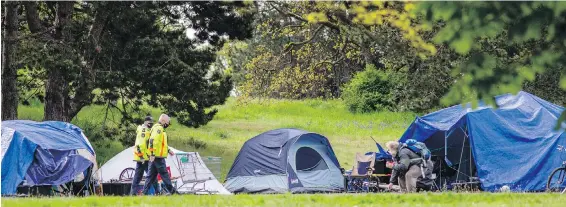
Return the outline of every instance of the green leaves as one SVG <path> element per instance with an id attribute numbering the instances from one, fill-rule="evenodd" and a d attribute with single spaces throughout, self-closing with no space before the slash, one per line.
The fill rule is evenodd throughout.
<path id="1" fill-rule="evenodd" d="M 320 12 L 314 12 L 306 15 L 306 19 L 307 19 L 309 23 L 316 23 L 323 22 L 327 22 L 328 20 L 327 16 L 324 13 Z"/>
<path id="2" fill-rule="evenodd" d="M 466 54 L 471 50 L 472 46 L 474 40 L 472 34 L 469 32 L 460 32 L 458 37 L 451 41 L 450 46 L 455 49 L 455 51 L 461 54 Z"/>
<path id="3" fill-rule="evenodd" d="M 560 87 L 565 90 L 566 90 L 566 76 L 564 75 L 563 74 L 560 80 Z"/>
<path id="4" fill-rule="evenodd" d="M 468 60 L 453 69 L 453 76 L 459 78 L 441 102 L 446 104 L 481 101 L 492 102 L 493 96 L 509 92 L 514 93 L 522 89 L 525 82 L 544 82 L 544 80 L 537 81 L 537 77 L 546 72 L 548 68 L 561 68 L 565 61 L 566 41 L 565 18 L 566 4 L 562 2 L 452 2 L 448 5 L 437 5 L 441 3 L 423 2 L 418 7 L 426 16 L 426 24 L 431 24 L 438 20 L 442 20 L 445 25 L 435 36 L 435 42 L 442 44 L 447 44 L 459 54 L 469 56 Z M 566 90 L 566 78 L 562 77 L 559 82 L 561 88 Z"/>

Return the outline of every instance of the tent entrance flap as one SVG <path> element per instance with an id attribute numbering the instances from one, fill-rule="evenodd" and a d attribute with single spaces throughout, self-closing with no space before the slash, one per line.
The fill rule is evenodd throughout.
<path id="1" fill-rule="evenodd" d="M 450 186 L 451 183 L 477 182 L 477 170 L 471 146 L 471 138 L 468 132 L 468 127 L 465 123 L 465 117 L 460 122 L 453 127 L 445 131 L 443 130 L 439 130 L 431 135 L 430 137 L 426 138 L 424 142 L 431 151 L 433 156 L 434 168 L 433 173 L 437 175 L 436 181 L 435 181 L 438 186 Z"/>
<path id="2" fill-rule="evenodd" d="M 299 148 L 296 154 L 296 167 L 298 171 L 307 171 L 324 170 L 328 169 L 328 166 L 320 154 L 315 150 L 309 147 L 303 147 Z"/>
<path id="3" fill-rule="evenodd" d="M 318 135 L 306 134 L 299 137 L 291 147 L 289 151 L 291 168 L 294 168 L 296 172 L 296 176 L 304 189 L 339 189 L 343 183 L 343 178 L 340 169 L 336 166 L 332 164 L 333 162 L 330 156 L 328 144 L 324 141 L 322 141 Z"/>
<path id="4" fill-rule="evenodd" d="M 446 167 L 451 169 L 455 171 L 455 178 L 453 175 L 449 180 L 453 182 L 473 182 L 477 180 L 473 178 L 477 174 L 471 146 L 471 140 L 468 131 L 468 124 L 464 124 L 445 132 L 445 150 L 444 159 L 446 163 Z"/>

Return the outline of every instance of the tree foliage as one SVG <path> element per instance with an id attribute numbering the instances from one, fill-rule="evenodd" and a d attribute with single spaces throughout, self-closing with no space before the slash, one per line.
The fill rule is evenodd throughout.
<path id="1" fill-rule="evenodd" d="M 509 92 L 516 93 L 524 86 L 533 86 L 531 82 L 548 78 L 545 74 L 550 73 L 556 77 L 560 72 L 562 77 L 559 82 L 562 91 L 558 91 L 554 88 L 555 95 L 564 97 L 566 86 L 566 76 L 564 76 L 564 65 L 566 58 L 566 3 L 562 2 L 453 2 L 438 4 L 427 2 L 422 2 L 417 10 L 424 16 L 429 25 L 441 20 L 445 25 L 434 38 L 437 43 L 446 43 L 460 54 L 469 56 L 466 61 L 454 68 L 453 74 L 460 78 L 443 100 L 447 103 L 470 101 L 477 104 L 477 100 L 483 100 L 489 103 L 494 103 L 493 96 Z M 487 42 L 487 44 L 475 44 L 479 41 Z M 561 120 L 566 119 L 566 114 L 562 114 Z M 488 43 L 496 40 L 496 44 Z"/>
<path id="2" fill-rule="evenodd" d="M 382 69 L 387 62 L 395 70 L 405 67 L 411 72 L 420 71 L 414 69 L 421 66 L 412 62 L 422 61 L 422 57 L 433 55 L 437 49 L 417 35 L 421 30 L 413 24 L 414 18 L 410 12 L 412 4 L 394 2 L 371 4 L 364 2 L 275 2 L 255 3 L 258 13 L 255 23 L 254 38 L 245 42 L 246 50 L 231 50 L 239 65 L 229 66 L 234 69 L 232 74 L 241 74 L 237 82 L 238 89 L 247 97 L 291 98 L 295 99 L 320 97 L 325 98 L 332 98 L 341 96 L 341 87 L 351 79 L 356 72 L 362 71 L 366 64 L 372 64 Z M 244 59 L 241 54 L 247 54 Z"/>
<path id="3" fill-rule="evenodd" d="M 147 102 L 152 106 L 161 107 L 167 112 L 177 117 L 182 124 L 197 127 L 210 121 L 216 112 L 212 106 L 224 103 L 232 85 L 230 77 L 217 72 L 209 72 L 210 63 L 214 61 L 215 50 L 222 46 L 224 41 L 221 36 L 237 39 L 245 38 L 250 35 L 248 16 L 241 15 L 235 10 L 246 5 L 242 3 L 203 2 L 25 2 L 26 26 L 22 32 L 28 36 L 20 49 L 22 55 L 21 59 L 27 66 L 20 73 L 20 81 L 43 79 L 45 84 L 45 119 L 50 119 L 69 121 L 85 106 L 94 103 L 107 103 L 122 111 L 123 122 L 128 123 L 136 120 L 144 114 L 139 114 L 139 106 Z M 196 30 L 195 39 L 190 39 L 185 35 L 188 28 Z M 29 91 L 30 84 L 20 85 Z M 37 69 L 46 73 L 33 72 Z M 43 78 L 37 74 L 44 74 Z"/>
<path id="4" fill-rule="evenodd" d="M 2 90 L 4 102 L 6 92 L 12 92 L 24 105 L 37 98 L 44 103 L 44 120 L 57 120 L 70 122 L 83 107 L 93 104 L 102 104 L 107 106 L 105 117 L 116 117 L 107 113 L 119 111 L 120 119 L 115 127 L 110 128 L 104 123 L 90 123 L 84 120 L 73 120 L 81 125 L 93 140 L 106 137 L 120 140 L 129 145 L 134 132 L 132 124 L 138 124 L 149 111 L 143 110 L 148 106 L 158 107 L 176 118 L 181 124 L 193 127 L 199 127 L 209 122 L 217 111 L 214 106 L 224 103 L 232 86 L 231 77 L 220 70 L 211 70 L 209 65 L 215 61 L 215 53 L 225 41 L 249 38 L 253 13 L 242 13 L 238 10 L 248 6 L 241 2 L 69 2 L 14 2 L 19 8 L 16 12 L 16 34 L 10 41 L 19 43 L 2 54 L 12 54 L 10 62 L 15 75 L 2 75 L 3 84 L 12 81 L 17 90 Z M 17 101 L 10 107 L 3 103 L 3 109 L 17 108 Z M 186 33 L 190 29 L 195 32 L 194 38 L 189 38 Z"/>

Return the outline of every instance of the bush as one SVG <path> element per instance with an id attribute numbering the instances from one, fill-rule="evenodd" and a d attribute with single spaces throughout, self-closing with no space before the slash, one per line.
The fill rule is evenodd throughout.
<path id="1" fill-rule="evenodd" d="M 387 110 L 392 111 L 396 111 L 395 89 L 404 82 L 401 75 L 395 72 L 379 70 L 373 65 L 367 65 L 364 71 L 358 72 L 350 82 L 344 86 L 342 97 L 351 112 L 357 112 L 361 113 L 375 111 Z"/>

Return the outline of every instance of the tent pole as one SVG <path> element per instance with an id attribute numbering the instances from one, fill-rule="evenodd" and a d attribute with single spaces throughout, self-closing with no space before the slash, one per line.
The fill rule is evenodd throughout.
<path id="1" fill-rule="evenodd" d="M 462 146 L 460 159 L 458 165 L 457 176 L 456 181 L 459 181 L 459 174 L 461 173 L 460 171 L 462 162 L 463 154 L 464 149 L 465 145 L 466 138 L 467 136 L 464 130 L 460 127 L 464 132 L 465 136 L 463 140 Z"/>
<path id="2" fill-rule="evenodd" d="M 444 158 L 445 162 L 448 158 L 447 152 L 448 154 L 447 148 L 448 144 L 447 143 L 447 139 L 449 135 L 449 133 L 448 135 L 446 130 L 445 133 L 445 148 L 444 146 L 445 150 Z M 440 185 L 443 186 L 442 183 L 443 185 L 442 180 L 442 176 L 441 174 L 440 181 Z M 441 164 L 440 162 L 441 168 L 440 166 L 441 173 L 442 171 L 442 165 L 441 165 L 442 163 L 440 159 Z"/>
<path id="3" fill-rule="evenodd" d="M 469 163 L 469 167 L 468 172 L 470 175 L 471 176 L 468 176 L 469 181 L 472 182 L 473 173 L 472 170 L 472 156 L 471 141 L 467 132 L 468 126 L 469 125 L 465 125 L 464 129 L 463 127 L 462 129 L 465 136 L 465 138 L 463 138 L 468 140 L 469 153 L 469 157 L 468 159 Z"/>
<path id="4" fill-rule="evenodd" d="M 473 176 L 472 161 L 472 150 L 471 141 L 467 135 L 466 136 L 467 140 L 468 138 L 469 152 L 469 158 L 468 158 L 470 166 L 469 168 L 469 172 L 471 176 L 470 178 L 470 182 L 473 182 L 472 177 L 475 177 Z"/>

